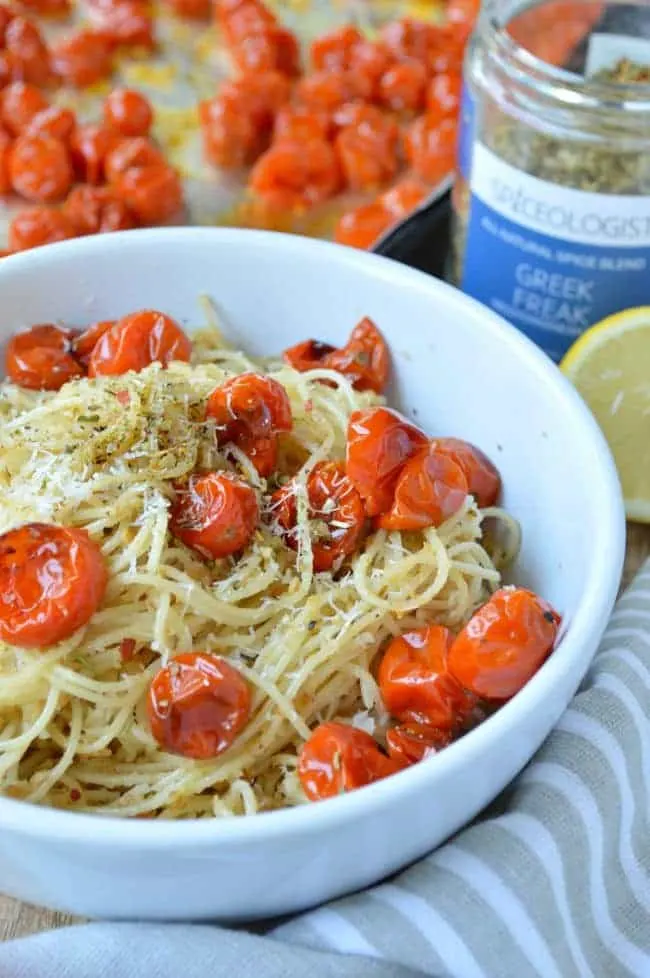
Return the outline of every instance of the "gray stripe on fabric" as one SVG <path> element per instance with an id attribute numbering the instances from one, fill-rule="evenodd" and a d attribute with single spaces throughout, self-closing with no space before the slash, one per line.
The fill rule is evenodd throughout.
<path id="1" fill-rule="evenodd" d="M 581 978 L 579 964 L 569 944 L 562 917 L 544 863 L 525 840 L 506 831 L 501 819 L 463 834 L 462 840 L 457 844 L 457 848 L 483 860 L 493 873 L 498 874 L 526 910 L 545 945 L 546 952 L 553 957 L 555 967 L 563 978 Z M 543 975 L 551 972 L 542 968 Z"/>
<path id="2" fill-rule="evenodd" d="M 557 808 L 563 809 L 561 846 L 570 883 L 571 898 L 576 908 L 576 919 L 581 926 L 588 922 L 593 931 L 588 937 L 581 935 L 583 946 L 589 949 L 591 966 L 600 978 L 605 975 L 618 978 L 628 974 L 646 976 L 650 974 L 650 958 L 619 929 L 612 917 L 610 908 L 613 895 L 620 890 L 619 880 L 613 876 L 613 863 L 607 863 L 607 880 L 604 879 L 605 864 L 602 826 L 594 815 L 595 804 L 583 785 L 577 783 L 574 775 L 555 762 L 538 762 L 526 778 L 547 791 L 547 807 L 543 820 L 559 838 Z M 552 802 L 548 806 L 548 796 L 552 793 Z"/>
<path id="3" fill-rule="evenodd" d="M 432 862 L 435 869 L 427 873 L 422 864 L 418 864 L 399 880 L 400 887 L 435 903 L 435 908 L 468 949 L 475 961 L 479 962 L 487 978 L 545 978 L 532 968 L 527 958 L 512 941 L 510 933 L 505 923 L 492 909 L 489 902 L 489 894 L 480 895 L 456 873 L 445 869 L 439 864 L 439 858 L 444 849 L 425 862 Z M 452 969 L 455 962 L 445 960 L 445 964 Z"/>

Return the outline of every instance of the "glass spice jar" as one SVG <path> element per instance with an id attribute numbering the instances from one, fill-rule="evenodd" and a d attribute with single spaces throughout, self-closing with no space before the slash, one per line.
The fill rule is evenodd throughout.
<path id="1" fill-rule="evenodd" d="M 453 223 L 449 278 L 464 290 L 517 326 L 557 361 L 584 330 L 609 314 L 637 305 L 650 305 L 650 7 L 645 3 L 548 0 L 531 6 L 509 0 L 488 0 L 467 52 L 456 183 L 453 192 Z"/>

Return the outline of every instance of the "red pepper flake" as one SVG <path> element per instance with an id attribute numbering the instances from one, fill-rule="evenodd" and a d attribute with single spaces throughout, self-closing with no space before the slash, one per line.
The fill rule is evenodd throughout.
<path id="1" fill-rule="evenodd" d="M 81 799 L 81 792 L 77 789 L 71 789 L 70 794 L 70 800 L 75 803 Z"/>
<path id="2" fill-rule="evenodd" d="M 127 406 L 130 402 L 130 393 L 126 390 L 121 390 L 116 393 L 116 397 L 119 403 L 123 406 Z"/>
<path id="3" fill-rule="evenodd" d="M 122 662 L 127 662 L 133 659 L 136 647 L 136 641 L 131 638 L 123 638 L 120 643 L 120 656 Z"/>

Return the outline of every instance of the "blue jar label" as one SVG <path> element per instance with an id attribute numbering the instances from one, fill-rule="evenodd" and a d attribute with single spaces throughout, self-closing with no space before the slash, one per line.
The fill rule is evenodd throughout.
<path id="1" fill-rule="evenodd" d="M 650 197 L 605 195 L 560 187 L 535 178 L 507 164 L 478 142 L 473 150 L 470 209 L 461 289 L 512 322 L 558 362 L 579 334 L 606 316 L 632 306 L 650 304 Z"/>

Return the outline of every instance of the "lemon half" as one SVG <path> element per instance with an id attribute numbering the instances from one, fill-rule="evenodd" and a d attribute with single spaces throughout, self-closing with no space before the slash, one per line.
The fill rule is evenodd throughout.
<path id="1" fill-rule="evenodd" d="M 633 521 L 650 523 L 650 307 L 639 307 L 608 317 L 584 333 L 571 347 L 560 364 L 560 369 L 574 384 L 590 408 L 601 427 L 614 455 L 623 489 L 627 518 Z"/>

